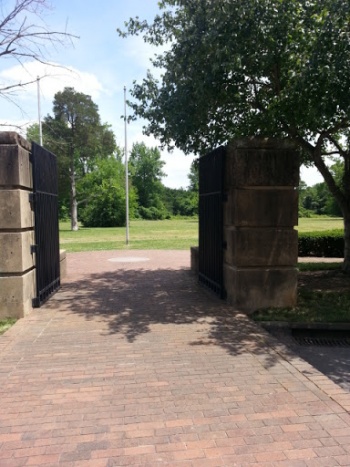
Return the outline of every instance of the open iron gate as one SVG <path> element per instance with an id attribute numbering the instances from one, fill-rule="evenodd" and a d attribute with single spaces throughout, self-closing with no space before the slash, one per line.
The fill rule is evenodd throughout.
<path id="1" fill-rule="evenodd" d="M 223 203 L 224 181 L 224 164 L 226 148 L 222 146 L 212 152 L 204 156 L 199 159 L 199 281 L 212 290 L 221 298 L 225 298 L 225 294 L 223 272 Z"/>
<path id="2" fill-rule="evenodd" d="M 59 241 L 58 210 L 58 186 L 57 163 L 56 156 L 34 142 L 32 148 L 33 188 L 33 200 L 35 220 L 35 245 L 32 247 L 36 255 L 36 296 L 33 300 L 33 307 L 40 307 L 60 286 L 60 264 Z"/>

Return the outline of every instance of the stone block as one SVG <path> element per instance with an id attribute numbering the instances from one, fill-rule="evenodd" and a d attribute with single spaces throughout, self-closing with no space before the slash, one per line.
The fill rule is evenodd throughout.
<path id="1" fill-rule="evenodd" d="M 252 312 L 258 309 L 270 307 L 292 307 L 296 305 L 297 301 L 297 268 L 267 268 L 253 269 L 236 268 L 228 265 L 224 265 L 224 279 L 228 303 L 235 307 L 235 309 L 247 312 Z"/>
<path id="2" fill-rule="evenodd" d="M 64 250 L 60 250 L 60 280 L 62 280 L 66 277 L 67 273 L 67 260 L 66 251 Z"/>
<path id="3" fill-rule="evenodd" d="M 224 263 L 234 266 L 256 267 L 267 266 L 296 266 L 298 257 L 298 236 L 297 231 L 292 229 L 254 228 L 240 228 L 233 227 L 224 229 L 224 237 L 227 247 L 224 254 Z"/>
<path id="4" fill-rule="evenodd" d="M 31 254 L 30 247 L 34 242 L 34 231 L 27 231 L 23 232 L 0 232 L 0 243 L 1 247 L 0 254 L 0 274 L 13 273 L 21 273 L 34 267 L 35 263 L 34 255 Z"/>
<path id="5" fill-rule="evenodd" d="M 12 317 L 15 318 L 21 318 L 32 312 L 32 300 L 35 296 L 35 270 L 32 270 L 20 276 L 0 276 L 0 318 Z"/>
<path id="6" fill-rule="evenodd" d="M 199 270 L 199 248 L 197 247 L 192 247 L 190 248 L 191 254 L 191 270 L 194 274 L 198 276 Z"/>
<path id="7" fill-rule="evenodd" d="M 1 132 L 0 133 L 0 145 L 16 145 L 21 147 L 25 149 L 30 152 L 31 150 L 31 143 L 17 133 L 12 131 L 3 131 Z"/>
<path id="8" fill-rule="evenodd" d="M 293 227 L 298 224 L 298 193 L 296 189 L 260 188 L 254 188 L 250 189 L 234 189 L 229 195 L 227 201 L 224 206 L 224 219 L 226 225 L 233 225 L 237 227 Z"/>
<path id="9" fill-rule="evenodd" d="M 31 189 L 33 185 L 31 163 L 29 159 L 30 154 L 28 150 L 16 145 L 0 145 L 0 187 L 21 187 Z"/>
<path id="10" fill-rule="evenodd" d="M 234 187 L 255 186 L 284 186 L 297 187 L 299 184 L 299 160 L 297 151 L 291 141 L 287 140 L 279 140 L 266 138 L 249 138 L 238 140 L 228 144 L 226 154 L 226 160 L 225 183 L 226 188 Z"/>
<path id="11" fill-rule="evenodd" d="M 8 190 L 0 190 L 0 229 L 21 229 L 32 228 L 34 225 L 34 213 L 31 208 L 31 205 L 29 201 L 29 192 L 20 189 Z"/>

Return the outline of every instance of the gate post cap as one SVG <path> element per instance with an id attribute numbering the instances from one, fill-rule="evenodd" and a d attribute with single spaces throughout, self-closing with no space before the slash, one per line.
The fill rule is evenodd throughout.
<path id="1" fill-rule="evenodd" d="M 30 142 L 21 136 L 16 132 L 6 131 L 2 131 L 4 132 L 0 132 L 0 144 L 3 145 L 17 145 L 29 151 L 31 150 L 31 146 Z"/>

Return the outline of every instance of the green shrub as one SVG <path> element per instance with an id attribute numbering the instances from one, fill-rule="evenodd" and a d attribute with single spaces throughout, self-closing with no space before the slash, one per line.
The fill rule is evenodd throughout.
<path id="1" fill-rule="evenodd" d="M 298 253 L 300 257 L 306 257 L 310 256 L 321 257 L 344 257 L 344 232 L 340 229 L 334 230 L 316 232 L 301 232 L 298 236 Z"/>
<path id="2" fill-rule="evenodd" d="M 101 191 L 96 198 L 92 198 L 88 204 L 80 210 L 80 219 L 84 227 L 123 227 L 126 223 L 126 211 L 124 193 L 119 194 L 116 189 L 113 191 Z"/>
<path id="3" fill-rule="evenodd" d="M 170 217 L 168 213 L 167 213 L 165 209 L 163 209 L 155 207 L 148 207 L 140 206 L 138 210 L 139 216 L 144 219 L 147 220 L 163 220 Z"/>

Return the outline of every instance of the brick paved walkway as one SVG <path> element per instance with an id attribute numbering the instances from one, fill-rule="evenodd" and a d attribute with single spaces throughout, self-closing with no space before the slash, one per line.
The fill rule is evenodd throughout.
<path id="1" fill-rule="evenodd" d="M 286 349 L 258 326 L 199 288 L 189 273 L 189 252 L 123 251 L 72 254 L 68 256 L 69 275 L 60 292 L 45 306 L 19 322 L 0 339 L 0 466 L 126 466 L 267 466 L 319 466 L 350 465 L 350 395 Z"/>

